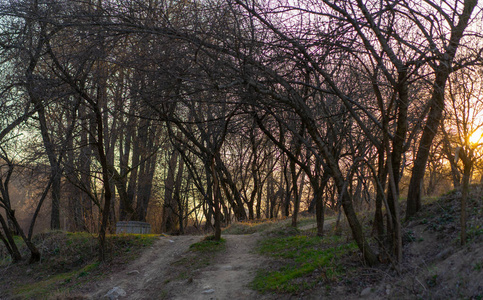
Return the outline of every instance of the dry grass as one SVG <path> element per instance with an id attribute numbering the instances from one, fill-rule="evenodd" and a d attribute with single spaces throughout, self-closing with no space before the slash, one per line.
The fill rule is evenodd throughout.
<path id="1" fill-rule="evenodd" d="M 55 298 L 91 281 L 99 280 L 104 274 L 117 265 L 125 263 L 137 257 L 142 249 L 151 245 L 159 237 L 155 235 L 108 235 L 107 244 L 109 256 L 107 262 L 102 264 L 97 261 L 98 243 L 96 236 L 86 233 L 71 233 L 59 231 L 53 231 L 35 236 L 33 241 L 42 253 L 41 262 L 29 265 L 25 260 L 16 264 L 11 263 L 8 257 L 4 257 L 0 267 L 0 299 L 6 298 L 31 299 L 42 299 Z M 20 244 L 24 258 L 28 256 L 28 249 Z"/>

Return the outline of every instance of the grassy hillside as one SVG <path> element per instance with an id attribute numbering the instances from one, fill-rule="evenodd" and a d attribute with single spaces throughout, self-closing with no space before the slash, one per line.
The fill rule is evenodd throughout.
<path id="1" fill-rule="evenodd" d="M 302 298 L 336 297 L 355 298 L 359 297 L 405 299 L 483 299 L 483 187 L 473 185 L 467 209 L 468 215 L 468 238 L 466 246 L 460 247 L 460 192 L 453 191 L 437 199 L 429 199 L 417 216 L 404 224 L 404 261 L 396 267 L 387 261 L 374 268 L 364 267 L 358 251 L 343 220 L 339 229 L 334 231 L 333 226 L 328 226 L 326 234 L 323 238 L 315 237 L 315 230 L 264 230 L 268 233 L 257 249 L 261 254 L 271 258 L 270 266 L 259 270 L 252 286 L 266 295 L 269 299 L 297 297 Z M 371 225 L 369 220 L 365 225 L 367 236 L 371 236 Z M 385 257 L 382 249 L 381 258 Z"/>
<path id="2" fill-rule="evenodd" d="M 93 235 L 85 233 L 73 233 L 57 231 L 36 235 L 33 240 L 42 254 L 41 262 L 30 265 L 25 261 L 13 265 L 4 251 L 0 251 L 2 255 L 0 262 L 0 298 L 37 299 L 56 298 L 68 293 L 72 290 L 89 282 L 101 279 L 114 267 L 136 258 L 142 249 L 152 245 L 159 236 L 153 235 L 114 235 L 108 236 L 107 240 L 110 256 L 107 262 L 102 264 L 97 261 L 98 247 L 98 241 Z M 24 257 L 28 256 L 27 250 L 18 239 Z"/>

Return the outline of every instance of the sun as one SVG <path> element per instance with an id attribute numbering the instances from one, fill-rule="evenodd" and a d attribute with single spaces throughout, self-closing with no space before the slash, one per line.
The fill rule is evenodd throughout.
<path id="1" fill-rule="evenodd" d="M 472 133 L 469 139 L 470 144 L 474 145 L 481 144 L 483 141 L 483 129 L 479 129 L 481 128 L 478 129 Z"/>

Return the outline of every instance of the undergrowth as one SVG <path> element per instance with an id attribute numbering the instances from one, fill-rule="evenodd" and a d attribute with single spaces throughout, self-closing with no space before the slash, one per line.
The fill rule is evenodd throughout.
<path id="1" fill-rule="evenodd" d="M 357 247 L 354 242 L 346 243 L 342 243 L 339 236 L 322 237 L 301 235 L 294 235 L 290 236 L 285 236 L 269 237 L 261 242 L 258 250 L 261 254 L 278 259 L 276 265 L 273 269 L 265 270 L 258 270 L 256 277 L 252 283 L 252 287 L 260 292 L 297 293 L 313 287 L 318 283 L 322 281 L 328 282 L 337 280 L 341 276 L 345 274 L 345 269 L 338 259 L 343 256 L 347 255 L 356 251 Z"/>
<path id="2" fill-rule="evenodd" d="M 291 218 L 286 218 L 281 220 L 279 219 L 267 219 L 238 222 L 229 225 L 227 228 L 223 229 L 223 234 L 250 234 L 258 232 L 271 232 L 277 230 L 283 229 L 288 227 L 292 228 L 290 225 L 292 221 Z M 297 227 L 303 227 L 303 226 L 316 223 L 315 217 L 312 216 L 308 217 L 300 217 L 297 223 Z"/>
<path id="3" fill-rule="evenodd" d="M 106 236 L 106 246 L 110 255 L 104 265 L 97 261 L 98 249 L 98 240 L 96 236 L 88 233 L 74 233 L 58 231 L 54 231 L 34 236 L 33 241 L 42 254 L 40 263 L 28 265 L 25 261 L 14 265 L 6 257 L 0 264 L 10 271 L 9 278 L 2 280 L 4 285 L 0 285 L 0 297 L 13 297 L 21 299 L 47 299 L 58 294 L 67 293 L 79 286 L 94 280 L 101 279 L 106 268 L 114 264 L 123 264 L 137 257 L 142 249 L 151 245 L 158 239 L 160 235 L 138 235 L 134 234 L 110 235 Z M 28 257 L 28 250 L 19 240 L 19 246 L 24 257 Z M 20 281 L 15 278 L 25 278 L 25 274 L 31 275 Z"/>

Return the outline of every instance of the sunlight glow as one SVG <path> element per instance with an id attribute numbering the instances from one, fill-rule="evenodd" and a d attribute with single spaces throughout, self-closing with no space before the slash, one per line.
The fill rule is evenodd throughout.
<path id="1" fill-rule="evenodd" d="M 469 141 L 472 145 L 476 145 L 482 143 L 483 133 L 483 129 L 477 129 L 476 131 L 472 133 L 469 139 Z"/>

